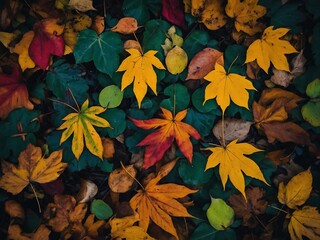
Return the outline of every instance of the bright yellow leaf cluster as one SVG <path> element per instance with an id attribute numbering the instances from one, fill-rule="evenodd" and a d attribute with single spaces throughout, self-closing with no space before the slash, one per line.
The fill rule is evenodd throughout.
<path id="1" fill-rule="evenodd" d="M 138 103 L 139 109 L 143 99 L 146 95 L 148 86 L 149 86 L 156 96 L 158 91 L 156 90 L 157 82 L 157 76 L 153 68 L 154 65 L 156 68 L 164 70 L 165 68 L 158 58 L 154 55 L 158 52 L 157 51 L 151 50 L 144 54 L 137 50 L 138 49 L 125 49 L 131 55 L 123 60 L 123 61 L 117 70 L 119 72 L 125 71 L 124 75 L 123 73 L 121 88 L 122 91 L 127 87 L 133 82 L 133 91 L 136 97 Z"/>

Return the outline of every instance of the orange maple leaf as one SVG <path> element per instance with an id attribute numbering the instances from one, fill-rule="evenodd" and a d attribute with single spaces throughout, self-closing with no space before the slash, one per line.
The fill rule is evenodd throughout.
<path id="1" fill-rule="evenodd" d="M 160 128 L 143 139 L 137 146 L 146 146 L 146 151 L 144 157 L 144 163 L 143 167 L 146 169 L 153 165 L 157 162 L 161 160 L 164 154 L 169 148 L 175 140 L 180 150 L 189 161 L 192 162 L 193 152 L 193 146 L 190 140 L 190 135 L 197 140 L 201 137 L 197 130 L 188 124 L 181 121 L 186 117 L 187 110 L 179 111 L 175 116 L 168 110 L 164 108 L 161 108 L 162 112 L 163 113 L 159 115 L 163 118 L 155 118 L 147 120 L 140 120 L 134 119 L 129 117 L 133 122 L 136 126 L 145 129 L 154 129 L 160 127 Z"/>
<path id="2" fill-rule="evenodd" d="M 153 222 L 164 230 L 176 237 L 178 239 L 177 232 L 173 224 L 172 220 L 170 216 L 181 217 L 193 217 L 187 211 L 185 207 L 175 199 L 179 198 L 183 198 L 189 194 L 197 192 L 197 190 L 192 190 L 184 186 L 171 183 L 158 185 L 158 182 L 170 172 L 175 165 L 177 160 L 174 160 L 163 166 L 160 170 L 155 178 L 150 180 L 149 182 L 143 190 L 139 190 L 137 194 L 132 197 L 130 201 L 130 205 L 133 210 L 137 210 L 140 220 L 138 225 L 147 231 L 150 221 L 150 217 Z"/>

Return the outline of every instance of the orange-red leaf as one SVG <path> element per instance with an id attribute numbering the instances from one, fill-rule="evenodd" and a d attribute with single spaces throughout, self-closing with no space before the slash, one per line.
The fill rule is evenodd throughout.
<path id="1" fill-rule="evenodd" d="M 143 139 L 137 146 L 146 146 L 146 150 L 144 158 L 144 163 L 143 167 L 147 169 L 148 168 L 153 165 L 157 162 L 161 160 L 166 151 L 168 150 L 175 140 L 180 150 L 189 161 L 192 162 L 193 152 L 193 146 L 190 140 L 190 135 L 197 140 L 201 137 L 197 130 L 190 125 L 181 121 L 187 116 L 187 110 L 180 111 L 174 117 L 169 110 L 162 108 L 161 109 L 163 113 L 159 115 L 163 118 L 154 118 L 147 120 L 139 120 L 130 118 L 136 126 L 145 129 L 151 129 L 160 128 L 155 131 Z"/>

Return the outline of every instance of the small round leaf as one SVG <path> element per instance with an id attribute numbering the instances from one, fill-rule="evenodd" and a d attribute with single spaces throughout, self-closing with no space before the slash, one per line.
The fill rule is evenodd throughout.
<path id="1" fill-rule="evenodd" d="M 102 220 L 106 220 L 112 216 L 113 214 L 113 212 L 110 206 L 102 200 L 98 199 L 96 200 L 94 200 L 91 204 L 90 210 L 92 214 L 94 214 L 98 219 Z"/>
<path id="2" fill-rule="evenodd" d="M 121 104 L 123 97 L 123 92 L 115 85 L 111 85 L 106 87 L 100 92 L 99 97 L 99 102 L 102 107 L 113 108 L 117 107 Z"/>

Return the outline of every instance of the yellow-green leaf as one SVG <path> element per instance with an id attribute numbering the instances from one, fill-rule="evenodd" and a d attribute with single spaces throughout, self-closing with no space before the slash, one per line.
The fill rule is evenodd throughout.
<path id="1" fill-rule="evenodd" d="M 140 109 L 141 103 L 147 92 L 147 87 L 149 86 L 153 92 L 157 95 L 156 84 L 157 86 L 157 76 L 153 68 L 153 66 L 159 69 L 165 69 L 163 65 L 159 59 L 155 55 L 158 51 L 150 50 L 144 54 L 137 50 L 138 49 L 125 49 L 131 55 L 123 60 L 123 61 L 117 70 L 119 72 L 125 71 L 124 75 L 123 73 L 121 88 L 122 91 L 127 87 L 133 82 L 133 91 L 137 100 Z"/>
<path id="2" fill-rule="evenodd" d="M 167 55 L 165 60 L 168 71 L 172 74 L 180 74 L 186 68 L 188 61 L 188 57 L 186 53 L 181 47 L 177 46 L 176 46 L 171 50 L 169 51 Z"/>
<path id="3" fill-rule="evenodd" d="M 86 100 L 81 107 L 81 110 L 78 112 L 69 114 L 62 120 L 66 121 L 57 129 L 60 130 L 65 129 L 61 136 L 60 143 L 61 144 L 64 142 L 73 134 L 72 145 L 72 151 L 78 160 L 82 153 L 84 146 L 84 142 L 88 149 L 93 155 L 97 156 L 102 160 L 103 152 L 103 147 L 101 139 L 99 135 L 96 131 L 93 126 L 102 127 L 111 127 L 108 121 L 103 118 L 95 116 L 107 110 L 104 108 L 99 106 L 95 106 L 89 107 L 89 100 Z"/>
<path id="4" fill-rule="evenodd" d="M 267 73 L 270 66 L 270 61 L 275 68 L 279 70 L 290 71 L 288 62 L 285 54 L 296 53 L 296 49 L 286 40 L 280 40 L 280 38 L 284 36 L 290 29 L 284 28 L 280 28 L 273 30 L 273 25 L 265 29 L 261 39 L 255 40 L 249 47 L 247 51 L 246 63 L 251 62 L 257 59 L 257 64 Z"/>
<path id="5" fill-rule="evenodd" d="M 309 197 L 312 190 L 312 180 L 313 182 L 312 175 L 309 168 L 308 170 L 302 172 L 296 175 L 291 179 L 287 185 L 284 185 L 283 181 L 279 185 L 278 198 L 279 202 L 286 205 L 290 208 L 293 209 L 297 209 L 298 206 L 300 206 L 306 202 L 306 201 Z"/>
<path id="6" fill-rule="evenodd" d="M 209 156 L 205 171 L 206 170 L 215 167 L 220 164 L 219 168 L 219 172 L 222 183 L 224 188 L 229 177 L 232 184 L 241 192 L 246 200 L 245 187 L 245 182 L 244 178 L 243 173 L 253 178 L 260 180 L 269 185 L 266 181 L 261 171 L 256 163 L 252 160 L 244 155 L 249 155 L 263 150 L 258 149 L 251 145 L 247 143 L 237 143 L 237 139 L 230 143 L 225 147 L 222 146 L 210 148 L 206 148 L 206 150 L 209 150 L 213 153 Z"/>
<path id="7" fill-rule="evenodd" d="M 205 95 L 204 104 L 207 100 L 216 98 L 218 105 L 222 108 L 223 113 L 230 104 L 230 99 L 237 105 L 248 109 L 248 103 L 249 95 L 247 90 L 256 90 L 250 81 L 245 78 L 245 77 L 238 74 L 232 73 L 226 73 L 224 67 L 218 63 L 215 64 L 215 69 L 207 74 L 204 79 L 210 82 L 207 86 L 205 90 Z"/>

